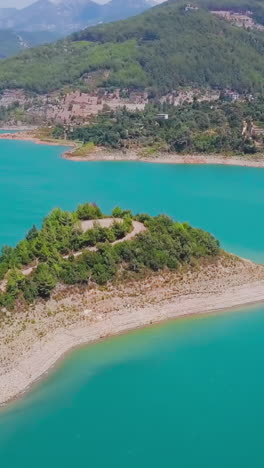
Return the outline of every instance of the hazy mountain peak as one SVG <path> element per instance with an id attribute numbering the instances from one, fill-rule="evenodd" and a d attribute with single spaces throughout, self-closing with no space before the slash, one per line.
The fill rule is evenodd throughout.
<path id="1" fill-rule="evenodd" d="M 86 5 L 92 3 L 98 3 L 91 0 L 43 0 L 54 5 L 63 7 L 64 6 L 69 6 L 76 7 Z"/>
<path id="2" fill-rule="evenodd" d="M 18 31 L 52 31 L 62 36 L 86 27 L 100 23 L 122 19 L 140 13 L 154 5 L 154 3 L 159 3 L 163 0 L 111 0 L 105 3 L 105 0 L 38 0 L 21 10 L 11 9 L 7 12 L 5 8 L 2 14 L 0 10 L 0 28 L 4 29 L 8 28 Z"/>

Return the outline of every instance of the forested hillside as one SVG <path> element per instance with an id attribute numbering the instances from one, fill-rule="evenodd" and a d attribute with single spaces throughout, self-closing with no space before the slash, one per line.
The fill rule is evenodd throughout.
<path id="1" fill-rule="evenodd" d="M 14 58 L 1 62 L 0 75 L 0 88 L 24 88 L 31 91 L 42 93 L 61 88 L 65 85 L 80 87 L 83 83 L 82 78 L 85 73 L 97 70 L 107 72 L 102 85 L 109 86 L 143 88 L 151 88 L 160 94 L 184 85 L 230 87 L 242 92 L 263 92 L 264 62 L 263 58 L 264 48 L 264 33 L 256 31 L 249 31 L 233 26 L 203 9 L 185 11 L 185 6 L 171 1 L 130 19 L 86 29 L 64 41 L 27 51 Z"/>
<path id="2" fill-rule="evenodd" d="M 0 59 L 12 56 L 28 48 L 47 43 L 63 38 L 72 33 L 89 26 L 127 18 L 135 15 L 141 13 L 152 6 L 152 0 L 115 0 L 111 0 L 106 4 L 102 5 L 90 0 L 58 0 L 54 1 L 50 0 L 36 0 L 35 2 L 21 9 L 11 8 L 0 8 Z"/>
<path id="3" fill-rule="evenodd" d="M 62 139 L 66 132 L 67 138 L 83 142 L 84 145 L 80 151 L 80 155 L 85 154 L 87 150 L 94 150 L 93 145 L 115 149 L 132 149 L 139 150 L 143 156 L 150 156 L 158 152 L 197 153 L 256 153 L 258 149 L 263 150 L 264 120 L 264 107 L 263 99 L 255 100 L 251 102 L 238 102 L 232 103 L 221 99 L 216 102 L 195 102 L 191 104 L 185 104 L 178 106 L 157 103 L 146 106 L 144 111 L 130 112 L 126 109 L 119 109 L 115 112 L 102 113 L 95 117 L 89 126 L 77 126 L 73 129 L 67 126 L 57 125 L 53 131 L 53 137 Z M 165 112 L 169 118 L 165 120 L 157 117 Z M 253 121 L 258 124 L 258 135 L 254 130 Z"/>

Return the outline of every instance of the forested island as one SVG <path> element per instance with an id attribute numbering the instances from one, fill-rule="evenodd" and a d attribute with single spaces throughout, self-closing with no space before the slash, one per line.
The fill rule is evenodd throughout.
<path id="1" fill-rule="evenodd" d="M 1 280 L 0 285 L 0 404 L 16 396 L 44 373 L 67 351 L 73 347 L 128 330 L 187 314 L 197 314 L 253 302 L 264 299 L 264 267 L 228 254 L 220 249 L 219 242 L 210 234 L 200 229 L 194 228 L 187 223 L 176 222 L 166 215 L 152 216 L 143 213 L 135 215 L 129 211 L 116 207 L 110 216 L 103 213 L 96 204 L 85 203 L 72 212 L 55 209 L 44 220 L 40 229 L 34 226 L 16 247 L 3 247 L 0 259 Z"/>
<path id="2" fill-rule="evenodd" d="M 0 277 L 2 281 L 2 293 L 0 297 L 0 307 L 12 309 L 18 304 L 26 306 L 39 298 L 47 299 L 57 284 L 72 285 L 85 285 L 94 284 L 103 285 L 118 278 L 125 280 L 131 276 L 144 275 L 145 270 L 159 271 L 165 269 L 176 270 L 185 264 L 192 264 L 205 257 L 214 257 L 220 254 L 219 242 L 211 235 L 186 223 L 175 222 L 165 215 L 154 217 L 144 214 L 133 215 L 131 211 L 116 207 L 109 218 L 103 214 L 98 206 L 87 203 L 79 206 L 74 213 L 55 209 L 46 217 L 40 230 L 34 226 L 28 233 L 25 239 L 18 243 L 16 247 L 3 247 L 0 259 Z"/>

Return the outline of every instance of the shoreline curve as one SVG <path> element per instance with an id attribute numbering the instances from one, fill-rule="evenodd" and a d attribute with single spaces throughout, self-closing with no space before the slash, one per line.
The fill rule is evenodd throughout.
<path id="1" fill-rule="evenodd" d="M 38 145 L 57 146 L 65 146 L 66 150 L 61 155 L 62 158 L 73 162 L 101 162 L 105 161 L 126 162 L 138 162 L 162 164 L 203 165 L 222 165 L 258 168 L 264 168 L 264 154 L 259 157 L 251 158 L 237 155 L 231 156 L 219 154 L 197 154 L 159 153 L 154 156 L 143 156 L 132 150 L 130 150 L 125 153 L 121 151 L 108 151 L 101 148 L 86 156 L 74 156 L 73 153 L 79 147 L 78 143 L 67 140 L 61 140 L 57 141 L 53 140 L 43 140 L 31 134 L 22 131 L 18 133 L 9 133 L 0 133 L 0 139 L 7 140 L 29 141 Z"/>
<path id="2" fill-rule="evenodd" d="M 78 303 L 78 318 L 68 325 L 53 327 L 53 329 L 41 338 L 36 336 L 27 352 L 18 357 L 16 362 L 4 369 L 0 375 L 0 406 L 4 406 L 30 391 L 33 384 L 46 377 L 48 372 L 67 354 L 77 347 L 91 344 L 100 340 L 152 325 L 179 318 L 231 310 L 264 302 L 264 267 L 236 258 L 239 264 L 227 273 L 228 269 L 214 281 L 213 285 L 207 274 L 202 271 L 202 280 L 199 276 L 196 282 L 192 280 L 186 293 L 180 289 L 179 293 L 168 295 L 168 289 L 164 288 L 168 278 L 162 284 L 161 279 L 158 275 L 157 289 L 153 291 L 153 284 L 148 284 L 148 288 L 145 289 L 146 299 L 145 303 L 135 301 L 130 287 L 128 285 L 129 292 L 119 308 L 115 306 L 114 301 L 117 297 L 111 296 L 111 307 L 107 313 L 103 312 L 103 305 L 99 302 L 97 310 L 103 313 L 96 316 L 94 320 L 90 320 L 90 313 L 97 311 L 88 310 L 82 311 L 83 307 Z M 151 294 L 157 295 L 157 301 L 151 301 Z M 174 285 L 178 291 L 178 284 L 174 276 Z M 224 268 L 221 262 L 216 268 Z M 236 280 L 234 273 L 239 271 Z M 231 274 L 232 278 L 228 283 L 228 278 Z M 231 260 L 236 257 L 230 256 Z"/>
<path id="3" fill-rule="evenodd" d="M 86 331 L 84 327 L 80 327 L 73 329 L 65 330 L 61 337 L 68 338 L 68 333 L 72 334 L 72 339 L 67 340 L 67 344 L 65 343 L 52 357 L 47 355 L 47 360 L 43 364 L 43 368 L 31 377 L 29 382 L 24 385 L 20 390 L 19 388 L 12 394 L 3 400 L 1 397 L 1 381 L 0 384 L 0 409 L 13 402 L 21 398 L 31 392 L 32 388 L 39 382 L 49 377 L 53 369 L 58 366 L 60 362 L 67 358 L 67 356 L 79 348 L 88 346 L 121 335 L 153 326 L 155 326 L 182 318 L 197 316 L 204 316 L 216 313 L 224 313 L 231 312 L 235 310 L 241 310 L 247 306 L 251 308 L 258 305 L 264 303 L 264 281 L 262 287 L 263 293 L 259 299 L 250 299 L 244 302 L 233 302 L 228 305 L 216 307 L 212 305 L 207 308 L 200 310 L 186 312 L 171 314 L 163 316 L 163 308 L 161 308 L 157 317 L 148 318 L 143 322 L 139 324 L 120 323 L 115 332 L 109 332 L 106 324 L 106 330 L 102 333 L 91 328 L 87 329 L 89 338 L 82 335 Z M 45 352 L 45 348 L 42 350 Z"/>
<path id="4" fill-rule="evenodd" d="M 203 315 L 252 305 L 264 302 L 264 273 L 260 280 L 254 281 L 249 278 L 244 282 L 229 286 L 229 275 L 224 277 L 225 288 L 220 292 L 208 292 L 208 287 L 197 291 L 193 290 L 186 294 L 175 295 L 172 300 L 166 301 L 162 299 L 157 303 L 140 307 L 124 308 L 110 314 L 104 320 L 89 324 L 85 324 L 86 317 L 80 315 L 74 325 L 57 328 L 46 335 L 44 339 L 37 339 L 27 355 L 23 355 L 18 364 L 0 374 L 0 406 L 4 406 L 8 403 L 30 391 L 31 387 L 35 382 L 44 377 L 50 369 L 68 353 L 77 347 L 91 344 L 102 339 L 122 333 L 186 316 Z M 85 162 L 94 161 L 133 161 L 169 164 L 213 164 L 264 168 L 264 161 L 257 161 L 247 160 L 235 157 L 230 158 L 213 155 L 170 155 L 148 158 L 141 158 L 135 153 L 122 156 L 118 153 L 99 152 L 86 158 L 75 158 L 71 156 L 71 151 L 67 150 L 61 156 L 68 160 Z M 30 136 L 23 138 L 21 134 L 1 134 L 0 139 L 31 141 L 37 144 L 43 144 L 57 146 L 65 146 L 69 148 L 69 144 L 60 142 L 46 142 Z M 239 260 L 247 264 L 253 264 L 249 261 Z M 73 151 L 77 146 L 72 142 Z"/>

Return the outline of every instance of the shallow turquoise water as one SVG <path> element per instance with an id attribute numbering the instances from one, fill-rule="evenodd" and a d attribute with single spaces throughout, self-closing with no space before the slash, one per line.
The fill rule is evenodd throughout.
<path id="1" fill-rule="evenodd" d="M 136 212 L 146 211 L 152 214 L 166 213 L 182 221 L 188 221 L 194 225 L 208 230 L 213 233 L 221 240 L 224 247 L 233 252 L 260 261 L 264 261 L 263 237 L 264 219 L 261 214 L 264 210 L 264 169 L 219 166 L 180 166 L 122 162 L 101 162 L 81 163 L 68 161 L 59 157 L 63 148 L 33 144 L 29 142 L 9 141 L 0 141 L 0 199 L 1 221 L 0 245 L 7 243 L 14 244 L 23 237 L 33 223 L 39 224 L 48 211 L 57 206 L 67 209 L 75 209 L 77 202 L 94 201 L 101 205 L 104 210 L 109 212 L 115 205 L 119 204 Z"/>
<path id="2" fill-rule="evenodd" d="M 18 130 L 4 129 L 0 129 L 0 134 L 7 133 L 16 133 L 24 130 Z"/>
<path id="3" fill-rule="evenodd" d="M 64 467 L 129 468 L 164 467 L 197 468 L 264 468 L 263 440 L 264 428 L 264 412 L 263 393 L 264 387 L 263 362 L 264 308 L 258 308 L 253 311 L 247 311 L 181 320 L 106 341 L 75 352 L 64 363 L 57 372 L 20 402 L 0 414 L 0 451 L 1 467 Z"/>
<path id="4" fill-rule="evenodd" d="M 263 438 L 264 430 L 264 377 L 263 372 L 264 308 L 260 307 L 211 316 L 183 319 L 116 338 L 73 352 L 46 381 L 35 387 L 29 395 L 0 412 L 0 463 L 4 468 L 29 467 L 43 467 L 140 468 L 178 467 L 183 468 L 264 468 Z M 260 261 L 264 260 L 263 236 L 264 170 L 206 166 L 179 166 L 130 163 L 75 163 L 58 158 L 62 148 L 39 146 L 29 143 L 2 141 L 0 145 L 0 193 L 1 223 L 0 244 L 17 242 L 34 222 L 38 224 L 47 211 L 58 205 L 71 210 L 78 203 L 87 200 L 96 201 L 108 212 L 116 203 L 135 211 L 164 212 L 214 232 L 231 251 Z"/>

